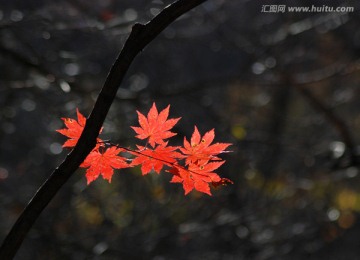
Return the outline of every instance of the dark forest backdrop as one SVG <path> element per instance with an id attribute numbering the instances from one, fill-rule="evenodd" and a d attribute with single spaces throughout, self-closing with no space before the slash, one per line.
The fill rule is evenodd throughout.
<path id="1" fill-rule="evenodd" d="M 171 103 L 171 117 L 183 117 L 176 129 L 180 136 L 175 142 L 182 142 L 181 136 L 190 136 L 195 123 L 202 133 L 215 127 L 218 142 L 233 142 L 232 153 L 224 155 L 227 162 L 218 173 L 233 180 L 235 184 L 213 190 L 213 197 L 194 192 L 184 198 L 181 185 L 170 184 L 168 174 L 142 176 L 138 167 L 115 173 L 111 185 L 101 179 L 87 187 L 83 170 L 78 170 L 39 218 L 17 255 L 16 259 L 302 259 L 356 259 L 360 254 L 360 180 L 359 171 L 360 113 L 360 3 L 355 1 L 267 1 L 267 4 L 284 4 L 288 6 L 353 6 L 354 13 L 263 13 L 261 1 L 236 1 L 210 0 L 183 16 L 168 28 L 137 57 L 120 89 L 105 123 L 105 137 L 124 146 L 133 146 L 134 133 L 130 126 L 137 124 L 136 109 L 146 113 L 154 100 L 161 109 Z M 4 238 L 18 216 L 39 187 L 69 151 L 61 148 L 64 138 L 54 130 L 62 127 L 61 117 L 75 117 L 76 106 L 85 116 L 89 113 L 110 68 L 135 22 L 147 22 L 171 1 L 90 0 L 54 1 L 0 0 L 0 240 Z"/>

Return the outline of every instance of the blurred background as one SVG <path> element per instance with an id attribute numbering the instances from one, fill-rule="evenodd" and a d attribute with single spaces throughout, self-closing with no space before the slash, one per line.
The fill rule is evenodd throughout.
<path id="1" fill-rule="evenodd" d="M 189 138 L 195 124 L 202 133 L 215 127 L 217 142 L 232 142 L 231 152 L 222 157 L 228 162 L 219 169 L 219 175 L 233 180 L 234 184 L 212 190 L 213 197 L 194 192 L 185 197 L 181 185 L 168 183 L 171 177 L 169 173 L 142 175 L 138 167 L 116 172 L 110 185 L 101 178 L 87 187 L 83 170 L 77 171 L 45 210 L 28 235 L 15 259 L 306 259 L 358 259 L 360 255 L 360 178 L 359 174 L 360 110 L 360 3 L 356 1 L 266 1 L 267 7 L 257 1 L 240 0 L 234 1 L 210 0 L 183 16 L 168 28 L 137 57 L 120 88 L 105 123 L 102 137 L 125 146 L 133 147 L 136 142 L 131 125 L 137 125 L 136 109 L 146 114 L 154 100 L 160 110 L 171 104 L 171 117 L 183 117 L 174 129 L 179 133 L 171 145 L 181 144 L 184 135 Z M 54 131 L 63 127 L 61 117 L 75 117 L 76 108 L 88 116 L 110 68 L 135 22 L 147 22 L 171 1 L 159 0 L 66 0 L 54 1 L 0 0 L 0 242 L 4 238 L 23 209 L 39 187 L 70 151 L 61 147 L 65 138 Z M 280 6 L 354 6 L 354 12 L 261 12 Z"/>

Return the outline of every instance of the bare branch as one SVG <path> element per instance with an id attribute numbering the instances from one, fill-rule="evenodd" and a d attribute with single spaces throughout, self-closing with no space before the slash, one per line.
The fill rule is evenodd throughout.
<path id="1" fill-rule="evenodd" d="M 0 259 L 12 259 L 15 255 L 22 242 L 30 229 L 40 214 L 60 189 L 72 175 L 96 144 L 96 139 L 112 103 L 116 95 L 117 90 L 121 83 L 134 58 L 158 35 L 170 24 L 183 14 L 187 12 L 206 1 L 207 0 L 179 0 L 168 6 L 148 23 L 144 25 L 140 24 L 135 24 L 123 48 L 108 75 L 104 85 L 97 99 L 94 107 L 88 119 L 83 132 L 77 144 L 73 150 L 40 188 L 20 216 L 5 239 L 0 249 Z"/>
<path id="2" fill-rule="evenodd" d="M 344 121 L 339 117 L 328 107 L 324 104 L 315 96 L 311 92 L 311 91 L 301 85 L 294 85 L 297 90 L 306 98 L 312 107 L 322 113 L 327 120 L 331 123 L 342 139 L 346 146 L 350 157 L 350 166 L 357 166 L 359 162 L 358 161 L 356 150 L 356 146 L 352 136 L 348 127 Z"/>

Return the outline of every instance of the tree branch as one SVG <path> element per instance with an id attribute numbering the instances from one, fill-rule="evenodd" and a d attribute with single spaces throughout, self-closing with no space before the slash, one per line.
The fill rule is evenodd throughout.
<path id="1" fill-rule="evenodd" d="M 103 87 L 98 97 L 81 136 L 75 148 L 70 152 L 62 163 L 54 171 L 36 193 L 18 219 L 5 239 L 0 249 L 0 259 L 12 259 L 21 245 L 23 240 L 34 223 L 43 210 L 84 160 L 96 144 L 96 139 L 101 128 L 119 87 L 126 73 L 135 57 L 158 35 L 169 25 L 179 17 L 207 0 L 179 0 L 168 6 L 160 13 L 145 25 L 139 24 L 135 24 L 117 59 L 113 65 L 107 77 Z"/>
<path id="2" fill-rule="evenodd" d="M 297 90 L 306 98 L 312 107 L 322 113 L 327 120 L 332 124 L 342 139 L 348 151 L 350 158 L 350 166 L 357 166 L 359 162 L 358 163 L 358 158 L 356 150 L 356 146 L 352 136 L 349 129 L 345 122 L 339 117 L 328 107 L 324 104 L 316 97 L 312 94 L 310 90 L 300 85 L 294 85 Z"/>

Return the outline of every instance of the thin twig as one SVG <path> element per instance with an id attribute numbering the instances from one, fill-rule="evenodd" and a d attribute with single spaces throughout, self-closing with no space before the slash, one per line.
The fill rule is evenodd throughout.
<path id="1" fill-rule="evenodd" d="M 136 154 L 147 157 L 151 159 L 157 160 L 161 162 L 170 167 L 177 168 L 181 168 L 181 169 L 190 173 L 205 177 L 209 177 L 208 175 L 197 172 L 194 171 L 189 169 L 184 166 L 179 164 L 178 161 L 174 162 L 170 162 L 163 159 L 159 158 L 146 154 L 142 152 L 144 150 L 135 150 L 116 144 L 109 142 L 105 141 L 103 142 L 99 142 L 106 144 L 117 147 L 117 148 L 122 149 L 129 153 L 134 154 Z M 174 146 L 172 147 L 178 149 L 178 146 Z M 173 157 L 174 160 L 178 159 L 179 158 Z M 222 161 L 217 159 L 216 159 L 216 161 Z M 190 176 L 191 179 L 194 179 L 192 178 L 194 177 Z M 209 159 L 213 161 L 215 160 L 213 159 Z M 149 149 L 147 148 L 145 147 L 145 149 Z"/>

